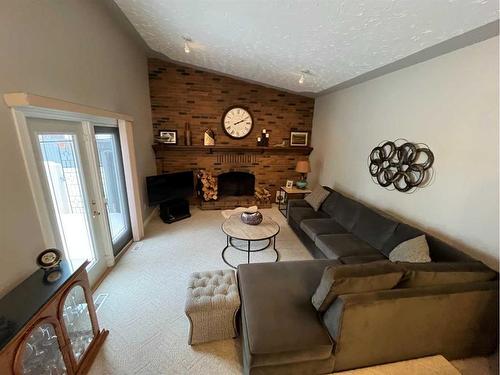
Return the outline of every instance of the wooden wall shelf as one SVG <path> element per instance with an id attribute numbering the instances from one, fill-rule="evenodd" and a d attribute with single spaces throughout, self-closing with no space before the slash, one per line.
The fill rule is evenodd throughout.
<path id="1" fill-rule="evenodd" d="M 155 151 L 178 152 L 189 152 L 222 153 L 259 153 L 266 154 L 264 153 L 273 154 L 296 154 L 309 155 L 313 149 L 312 147 L 263 147 L 219 145 L 213 146 L 191 145 L 192 146 L 160 144 L 162 143 L 156 143 L 152 146 Z"/>

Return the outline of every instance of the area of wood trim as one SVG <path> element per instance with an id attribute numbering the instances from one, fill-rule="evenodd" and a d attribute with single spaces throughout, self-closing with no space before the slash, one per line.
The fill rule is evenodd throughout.
<path id="1" fill-rule="evenodd" d="M 312 147 L 298 147 L 300 146 L 292 147 L 282 147 L 240 146 L 233 146 L 227 145 L 213 146 L 191 145 L 193 146 L 175 145 L 171 145 L 159 143 L 156 143 L 152 146 L 155 152 L 163 151 L 170 152 L 190 152 L 213 153 L 254 153 L 285 154 L 300 154 L 309 155 L 313 149 Z"/>
<path id="2" fill-rule="evenodd" d="M 133 117 L 129 115 L 93 107 L 70 102 L 59 99 L 46 97 L 23 92 L 19 92 L 15 93 L 10 93 L 4 94 L 4 100 L 7 106 L 11 108 L 22 107 L 31 107 L 46 108 L 56 110 L 78 113 L 88 114 L 88 115 L 111 118 L 116 119 L 120 119 L 133 122 Z"/>

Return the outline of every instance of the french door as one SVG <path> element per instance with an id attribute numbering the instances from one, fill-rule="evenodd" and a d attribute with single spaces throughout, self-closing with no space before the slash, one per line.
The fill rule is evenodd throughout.
<path id="1" fill-rule="evenodd" d="M 113 252 L 115 256 L 132 240 L 132 233 L 129 210 L 126 191 L 123 164 L 119 134 L 118 128 L 93 124 L 96 145 L 101 183 L 105 200 L 107 218 L 109 230 L 111 237 Z"/>
<path id="2" fill-rule="evenodd" d="M 88 273 L 91 284 L 95 283 L 103 274 L 107 266 L 113 265 L 115 256 L 132 238 L 130 220 L 117 127 L 102 126 L 86 121 L 70 121 L 29 117 L 26 121 L 46 207 L 51 226 L 56 247 L 64 251 L 65 257 L 76 269 L 84 260 L 89 260 Z"/>

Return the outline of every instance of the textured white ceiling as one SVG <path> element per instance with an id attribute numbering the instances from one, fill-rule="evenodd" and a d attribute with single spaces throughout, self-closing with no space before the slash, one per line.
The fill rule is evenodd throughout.
<path id="1" fill-rule="evenodd" d="M 298 92 L 318 92 L 485 24 L 498 19 L 498 2 L 494 0 L 319 0 L 312 1 L 300 0 L 114 0 L 119 6 L 150 47 L 174 60 L 254 81 Z M 192 38 L 191 53 L 185 54 L 182 36 Z M 298 84 L 301 70 L 310 70 L 313 75 L 307 76 L 303 85 Z"/>

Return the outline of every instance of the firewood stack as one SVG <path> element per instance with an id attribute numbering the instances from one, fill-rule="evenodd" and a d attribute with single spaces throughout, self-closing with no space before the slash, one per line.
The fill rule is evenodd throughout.
<path id="1" fill-rule="evenodd" d="M 270 204 L 271 195 L 270 191 L 264 188 L 258 187 L 256 187 L 255 190 L 255 196 L 260 203 Z"/>
<path id="2" fill-rule="evenodd" d="M 218 197 L 217 194 L 218 189 L 217 186 L 217 178 L 215 177 L 209 172 L 205 170 L 200 170 L 200 180 L 202 184 L 202 190 L 204 201 L 217 200 Z"/>

